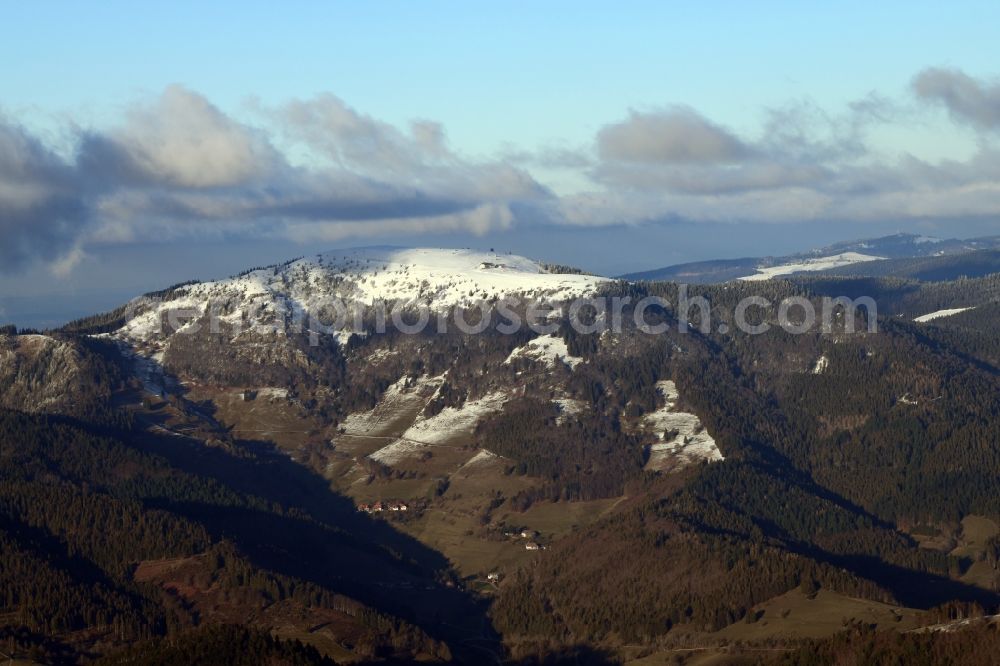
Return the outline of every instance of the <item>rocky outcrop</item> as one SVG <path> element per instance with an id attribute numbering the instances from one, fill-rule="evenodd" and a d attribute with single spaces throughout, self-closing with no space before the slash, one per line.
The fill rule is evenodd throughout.
<path id="1" fill-rule="evenodd" d="M 106 399 L 111 392 L 105 382 L 99 381 L 100 369 L 87 350 L 77 342 L 44 335 L 2 335 L 0 339 L 0 406 L 27 412 L 73 414 L 97 400 Z"/>

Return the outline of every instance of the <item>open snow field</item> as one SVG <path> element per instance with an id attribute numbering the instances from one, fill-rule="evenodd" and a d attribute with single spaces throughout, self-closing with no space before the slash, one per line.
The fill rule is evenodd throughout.
<path id="1" fill-rule="evenodd" d="M 885 257 L 863 254 L 855 252 L 847 252 L 834 255 L 807 259 L 797 262 L 767 267 L 758 267 L 756 274 L 739 278 L 745 281 L 760 281 L 796 273 L 821 271 L 845 266 L 858 263 L 885 259 Z"/>

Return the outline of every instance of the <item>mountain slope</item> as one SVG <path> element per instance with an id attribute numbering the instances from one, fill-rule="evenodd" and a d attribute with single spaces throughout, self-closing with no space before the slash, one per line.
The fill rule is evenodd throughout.
<path id="1" fill-rule="evenodd" d="M 308 317 L 328 314 L 335 300 L 348 305 L 372 306 L 381 300 L 399 307 L 430 307 L 437 312 L 460 306 L 471 306 L 512 296 L 557 302 L 591 293 L 607 279 L 588 275 L 550 273 L 540 264 L 519 256 L 460 250 L 365 248 L 323 254 L 249 272 L 227 280 L 185 285 L 162 297 L 136 300 L 129 317 L 116 336 L 133 343 L 155 344 L 174 331 L 163 331 L 162 313 L 171 311 L 184 312 L 185 321 L 203 316 L 215 307 L 222 323 L 236 325 L 253 319 L 262 327 L 269 325 L 306 326 Z"/>
<path id="2" fill-rule="evenodd" d="M 772 331 L 763 335 L 678 330 L 677 312 L 669 305 L 646 310 L 646 324 L 666 326 L 657 336 L 639 330 L 632 307 L 649 295 L 678 303 L 677 284 L 629 283 L 549 270 L 525 259 L 469 251 L 367 249 L 318 255 L 211 283 L 179 285 L 52 336 L 80 356 L 80 369 L 101 349 L 109 368 L 93 393 L 123 418 L 97 467 L 42 444 L 20 451 L 10 438 L 8 476 L 29 469 L 30 480 L 9 478 L 21 495 L 48 492 L 31 507 L 61 507 L 48 483 L 72 498 L 88 490 L 102 502 L 129 501 L 125 522 L 138 538 L 157 520 L 175 520 L 191 533 L 170 548 L 154 542 L 137 557 L 83 552 L 110 582 L 98 600 L 137 589 L 167 593 L 216 623 L 233 621 L 270 629 L 289 616 L 340 629 L 338 641 L 353 644 L 363 627 L 286 591 L 291 588 L 340 595 L 378 615 L 376 642 L 402 656 L 444 650 L 471 663 L 500 656 L 539 658 L 580 645 L 692 643 L 795 587 L 921 607 L 956 599 L 999 602 L 991 573 L 956 549 L 959 521 L 971 515 L 1000 520 L 993 482 L 1000 466 L 996 441 L 1000 338 L 996 321 L 997 276 L 945 282 L 812 275 L 693 288 L 710 301 L 712 321 L 732 325 L 736 305 L 748 296 L 808 298 L 872 295 L 878 303 L 878 331 L 834 329 L 789 336 L 778 325 L 775 311 L 762 312 Z M 437 328 L 459 306 L 519 295 L 557 300 L 549 331 Z M 69 520 L 36 508 L 27 535 L 19 499 L 3 542 L 21 569 L 49 550 L 54 561 L 81 545 L 59 530 Z M 330 326 L 329 298 L 372 307 L 381 299 L 400 299 L 407 323 L 426 307 L 434 324 L 419 332 L 379 327 L 377 316 Z M 567 299 L 577 295 L 628 297 L 615 330 L 577 331 L 567 320 Z M 42 364 L 45 382 L 30 383 L 33 372 L 13 371 L 19 405 L 61 390 L 63 374 Z M 33 339 L 5 341 L 7 369 L 25 367 Z M 37 440 L 61 442 L 57 425 L 39 420 Z M 338 650 L 321 630 L 304 634 L 328 655 Z M 962 308 L 965 312 L 924 322 L 914 320 L 931 312 Z M 266 600 L 258 613 L 240 599 Z M 483 612 L 490 603 L 499 638 Z M 487 324 L 504 320 L 487 306 Z"/>
<path id="3" fill-rule="evenodd" d="M 329 645 L 358 642 L 358 650 L 338 648 L 340 656 L 374 657 L 381 649 L 407 656 L 448 650 L 411 622 L 421 623 L 438 636 L 454 631 L 427 619 L 425 604 L 431 604 L 456 626 L 475 613 L 475 605 L 444 586 L 446 566 L 423 548 L 356 515 L 354 508 L 309 479 L 309 475 L 279 459 L 241 449 L 204 448 L 204 443 L 135 431 L 98 430 L 71 420 L 36 417 L 0 409 L 0 601 L 0 608 L 17 610 L 12 624 L 81 651 L 104 652 L 137 640 L 206 623 L 239 623 L 286 635 L 300 634 L 329 654 Z"/>

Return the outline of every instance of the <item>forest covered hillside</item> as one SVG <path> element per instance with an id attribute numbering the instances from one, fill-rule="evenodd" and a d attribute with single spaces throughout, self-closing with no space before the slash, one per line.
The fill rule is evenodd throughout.
<path id="1" fill-rule="evenodd" d="M 3 631 L 11 651 L 46 662 L 132 659 L 126 655 L 161 654 L 165 660 L 248 642 L 293 663 L 379 661 L 626 660 L 637 651 L 732 650 L 735 633 L 748 656 L 762 645 L 787 649 L 789 660 L 835 648 L 825 604 L 849 609 L 844 621 L 867 621 L 860 608 L 877 609 L 876 632 L 909 631 L 942 616 L 982 616 L 1000 607 L 1000 507 L 994 491 L 1000 468 L 1000 349 L 997 275 L 927 283 L 913 278 L 814 276 L 685 288 L 669 282 L 607 282 L 509 259 L 510 267 L 434 268 L 438 287 L 421 286 L 399 306 L 408 318 L 427 305 L 449 318 L 463 308 L 448 296 L 457 283 L 469 298 L 507 269 L 517 276 L 500 299 L 482 301 L 477 314 L 482 330 L 379 328 L 367 317 L 321 334 L 274 325 L 348 291 L 389 270 L 388 285 L 421 268 L 351 265 L 305 270 L 294 262 L 248 272 L 268 279 L 252 289 L 241 280 L 182 285 L 55 331 L 0 335 L 0 528 Z M 741 332 L 734 314 L 750 296 L 829 311 L 830 325 L 789 332 L 804 316 L 759 306 L 750 314 L 758 333 Z M 541 290 L 552 304 L 543 331 L 502 326 L 530 314 L 524 302 Z M 799 593 L 804 607 L 770 619 L 775 606 Z M 566 293 L 549 290 L 565 276 L 586 281 Z M 243 305 L 260 297 L 265 319 L 250 319 Z M 601 298 L 619 309 L 601 312 Z"/>

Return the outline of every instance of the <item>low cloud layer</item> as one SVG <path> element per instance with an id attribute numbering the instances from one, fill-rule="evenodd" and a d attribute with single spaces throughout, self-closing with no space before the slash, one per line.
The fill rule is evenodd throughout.
<path id="1" fill-rule="evenodd" d="M 1000 83 L 977 80 L 957 70 L 926 69 L 913 78 L 911 99 L 894 101 L 872 94 L 834 115 L 804 102 L 766 111 L 759 133 L 745 137 L 686 106 L 632 112 L 595 132 L 591 145 L 567 149 L 555 136 L 550 147 L 510 148 L 497 158 L 473 159 L 450 146 L 445 127 L 426 119 L 399 127 L 357 110 L 338 97 L 327 94 L 274 106 L 255 101 L 238 120 L 197 92 L 176 85 L 132 109 L 108 129 L 78 131 L 74 155 L 66 160 L 11 118 L 0 117 L 0 272 L 16 272 L 37 261 L 67 275 L 92 244 L 225 236 L 272 237 L 307 243 L 330 243 L 396 234 L 463 232 L 475 234 L 545 224 L 588 226 L 682 220 L 774 222 L 956 219 L 1000 216 L 1000 152 L 992 146 L 1000 121 Z M 910 154 L 878 155 L 868 147 L 867 133 L 880 125 L 901 122 L 907 106 L 919 109 L 946 108 L 953 120 L 978 134 L 979 152 L 966 161 L 925 162 Z M 531 174 L 533 170 L 571 172 L 583 187 L 558 197 Z"/>
<path id="2" fill-rule="evenodd" d="M 647 113 L 631 112 L 626 119 L 608 125 L 596 134 L 597 163 L 589 170 L 592 180 L 603 188 L 566 197 L 559 202 L 560 212 L 552 217 L 574 224 L 590 225 L 679 219 L 703 221 L 755 222 L 951 220 L 1000 216 L 1000 150 L 995 149 L 989 133 L 1000 127 L 1000 85 L 978 80 L 954 70 L 926 69 L 912 80 L 916 106 L 905 100 L 895 101 L 873 94 L 859 100 L 839 114 L 831 114 L 806 103 L 768 110 L 759 136 L 741 137 L 686 107 Z M 919 120 L 923 109 L 942 103 L 957 123 L 971 126 L 979 133 L 978 152 L 966 161 L 928 162 L 906 152 L 888 156 L 875 153 L 867 145 L 867 132 L 880 126 Z"/>

